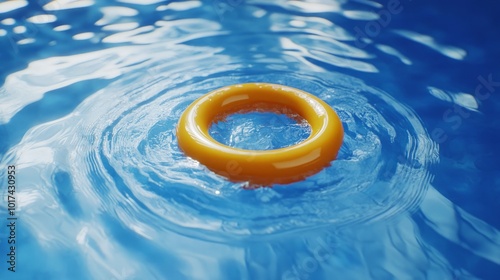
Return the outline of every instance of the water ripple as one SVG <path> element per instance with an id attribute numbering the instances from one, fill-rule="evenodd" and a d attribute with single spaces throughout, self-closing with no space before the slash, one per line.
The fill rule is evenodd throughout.
<path id="1" fill-rule="evenodd" d="M 436 148 L 414 113 L 382 91 L 370 87 L 354 77 L 332 73 L 322 73 L 321 78 L 276 71 L 266 74 L 227 74 L 239 64 L 227 63 L 227 58 L 216 49 L 183 46 L 183 51 L 175 51 L 176 60 L 169 60 L 170 54 L 153 45 L 120 52 L 110 50 L 94 54 L 96 61 L 108 60 L 121 61 L 113 66 L 109 64 L 106 68 L 121 69 L 121 78 L 102 88 L 83 101 L 68 117 L 36 127 L 14 151 L 35 152 L 30 146 L 40 141 L 41 134 L 48 135 L 42 146 L 50 147 L 52 155 L 47 161 L 53 166 L 66 166 L 64 170 L 32 176 L 49 176 L 56 187 L 67 181 L 78 188 L 77 194 L 72 194 L 72 189 L 60 189 L 51 194 L 60 201 L 71 201 L 72 206 L 60 205 L 71 215 L 78 219 L 82 218 L 80 202 L 92 200 L 93 208 L 115 214 L 111 216 L 125 226 L 152 224 L 190 236 L 217 241 L 244 238 L 251 238 L 321 225 L 339 225 L 374 222 L 414 209 L 425 192 L 430 178 L 427 168 L 435 160 Z M 273 82 L 301 88 L 322 98 L 338 112 L 345 128 L 345 139 L 337 160 L 328 168 L 304 181 L 286 186 L 248 191 L 212 173 L 192 159 L 185 157 L 176 144 L 175 128 L 182 112 L 194 99 L 211 90 L 225 85 L 250 81 Z M 148 53 L 157 59 L 148 61 L 134 56 L 135 63 L 122 61 L 131 52 Z M 76 68 L 78 63 L 56 63 L 58 72 Z M 155 229 L 133 226 L 143 236 L 153 237 Z M 21 157 L 17 162 L 35 163 Z M 87 59 L 85 68 L 95 65 Z M 86 70 L 94 76 L 99 72 Z M 58 84 L 44 86 L 51 89 Z M 68 85 L 68 79 L 59 86 Z M 49 134 L 57 128 L 59 133 Z M 79 61 L 76 56 L 69 61 Z"/>
<path id="2" fill-rule="evenodd" d="M 372 49 L 355 47 L 349 27 L 318 15 L 332 12 L 345 20 L 354 19 L 375 20 L 377 14 L 361 9 L 342 10 L 342 5 L 350 1 L 338 1 L 333 5 L 304 3 L 300 1 L 281 1 L 277 4 L 251 0 L 243 11 L 236 11 L 231 16 L 247 11 L 269 25 L 254 28 L 247 23 L 233 26 L 208 16 L 202 19 L 181 15 L 186 10 L 207 11 L 207 7 L 198 1 L 188 4 L 125 0 L 119 2 L 133 5 L 129 8 L 113 6 L 94 7 L 99 13 L 92 25 L 97 29 L 74 28 L 63 20 L 65 11 L 95 6 L 92 1 L 75 1 L 60 6 L 54 0 L 43 7 L 48 11 L 60 11 L 56 18 L 30 18 L 42 26 L 56 20 L 52 31 L 68 32 L 66 40 L 86 39 L 104 47 L 84 53 L 38 59 L 30 62 L 24 69 L 8 74 L 0 90 L 0 129 L 11 132 L 9 142 L 1 146 L 2 166 L 15 162 L 23 179 L 19 207 L 30 239 L 39 252 L 67 246 L 69 252 L 78 252 L 72 261 L 85 263 L 82 278 L 161 278 L 164 259 L 179 267 L 171 277 L 193 276 L 200 271 L 212 270 L 212 276 L 220 274 L 235 261 L 249 267 L 247 257 L 257 253 L 245 245 L 263 246 L 262 250 L 274 265 L 283 260 L 293 262 L 281 247 L 281 240 L 328 228 L 338 231 L 360 226 L 375 227 L 382 221 L 405 219 L 424 205 L 423 213 L 428 216 L 434 206 L 428 201 L 432 166 L 438 162 L 439 148 L 413 110 L 391 96 L 403 96 L 398 92 L 387 93 L 363 80 L 364 75 L 382 75 L 383 68 L 374 62 L 377 51 L 397 57 L 405 68 L 412 65 L 412 56 L 391 45 L 377 44 Z M 269 82 L 295 87 L 314 94 L 329 104 L 339 115 L 345 130 L 344 142 L 337 159 L 330 166 L 301 182 L 251 190 L 220 177 L 180 151 L 175 134 L 179 117 L 189 104 L 207 92 L 223 86 L 246 82 Z M 436 43 L 432 38 L 405 30 L 396 34 L 425 45 L 455 60 L 462 60 L 466 53 L 461 49 Z M 440 100 L 478 110 L 470 96 L 429 86 L 428 91 Z M 147 22 L 137 21 L 145 6 L 155 5 L 155 18 Z M 299 254 L 306 252 L 304 239 L 297 238 L 291 248 Z M 0 11 L 23 7 L 19 4 L 2 4 Z M 359 5 L 381 8 L 373 1 L 357 1 Z M 10 20 L 1 22 L 11 35 Z M 496 261 L 486 250 L 476 250 Z M 207 251 L 196 254 L 197 246 Z M 350 252 L 338 250 L 348 258 Z M 148 270 L 141 270 L 146 261 Z M 176 17 L 167 13 L 177 11 Z"/>

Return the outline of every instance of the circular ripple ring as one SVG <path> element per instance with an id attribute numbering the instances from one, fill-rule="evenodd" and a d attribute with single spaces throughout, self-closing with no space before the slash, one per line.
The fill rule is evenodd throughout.
<path id="1" fill-rule="evenodd" d="M 344 133 L 341 121 L 333 109 L 322 100 L 304 91 L 282 85 L 262 83 L 249 83 L 229 86 L 214 90 L 194 101 L 183 113 L 178 124 L 177 131 L 178 144 L 182 151 L 188 156 L 198 161 L 214 172 L 236 182 L 246 181 L 254 185 L 268 186 L 274 184 L 286 184 L 302 180 L 307 177 L 318 172 L 331 163 L 336 157 L 342 143 Z M 311 134 L 307 139 L 293 146 L 272 150 L 248 150 L 230 147 L 214 140 L 209 134 L 210 125 L 215 121 L 222 119 L 229 114 L 244 111 L 264 110 L 269 111 L 275 111 L 296 114 L 306 120 L 311 127 Z"/>

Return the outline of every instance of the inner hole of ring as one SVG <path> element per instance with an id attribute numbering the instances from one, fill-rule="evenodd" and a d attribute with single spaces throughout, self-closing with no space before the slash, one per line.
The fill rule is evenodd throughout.
<path id="1" fill-rule="evenodd" d="M 307 121 L 299 115 L 289 110 L 282 110 L 278 109 L 274 110 L 268 108 L 262 109 L 253 108 L 224 114 L 216 117 L 209 129 L 210 136 L 220 143 L 231 147 L 249 150 L 270 150 L 283 148 L 295 145 L 307 139 L 311 133 L 311 127 Z"/>

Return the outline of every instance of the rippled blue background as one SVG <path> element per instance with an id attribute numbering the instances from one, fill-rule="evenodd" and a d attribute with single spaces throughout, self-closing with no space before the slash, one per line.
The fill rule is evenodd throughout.
<path id="1" fill-rule="evenodd" d="M 0 204 L 0 279 L 498 279 L 500 272 L 500 175 L 500 123 L 497 115 L 500 109 L 500 41 L 498 0 L 441 2 L 425 0 L 377 1 L 273 1 L 227 0 L 174 2 L 153 0 L 90 1 L 39 1 L 4 1 L 0 3 L 0 173 L 2 200 Z M 259 81 L 283 84 L 311 92 L 331 105 L 341 117 L 346 134 L 338 159 L 331 166 L 299 183 L 249 191 L 223 179 L 182 154 L 176 144 L 175 127 L 181 112 L 198 97 L 210 90 L 235 83 Z M 17 165 L 17 273 L 7 271 L 7 234 L 6 166 Z M 272 116 L 251 121 L 234 118 L 229 126 L 216 127 L 223 137 L 254 125 L 263 149 L 276 138 L 261 139 L 267 123 L 277 122 Z M 304 132 L 283 125 L 277 128 L 280 142 Z M 229 136 L 230 145 L 258 142 Z"/>

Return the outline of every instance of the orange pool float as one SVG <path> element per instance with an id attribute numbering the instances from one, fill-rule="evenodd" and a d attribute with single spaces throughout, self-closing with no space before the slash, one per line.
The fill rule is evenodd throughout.
<path id="1" fill-rule="evenodd" d="M 197 99 L 183 112 L 177 127 L 177 138 L 180 149 L 188 156 L 198 161 L 214 172 L 236 182 L 248 182 L 253 185 L 268 186 L 275 184 L 285 184 L 299 181 L 321 170 L 330 164 L 336 157 L 342 143 L 344 133 L 341 121 L 333 109 L 323 101 L 315 96 L 301 90 L 277 84 L 259 83 L 246 83 L 233 85 L 217 89 Z M 222 120 L 229 114 L 250 111 L 267 111 L 297 115 L 306 120 L 311 128 L 311 134 L 307 139 L 293 146 L 271 150 L 248 150 L 227 146 L 217 141 L 210 136 L 209 129 L 213 122 Z"/>

